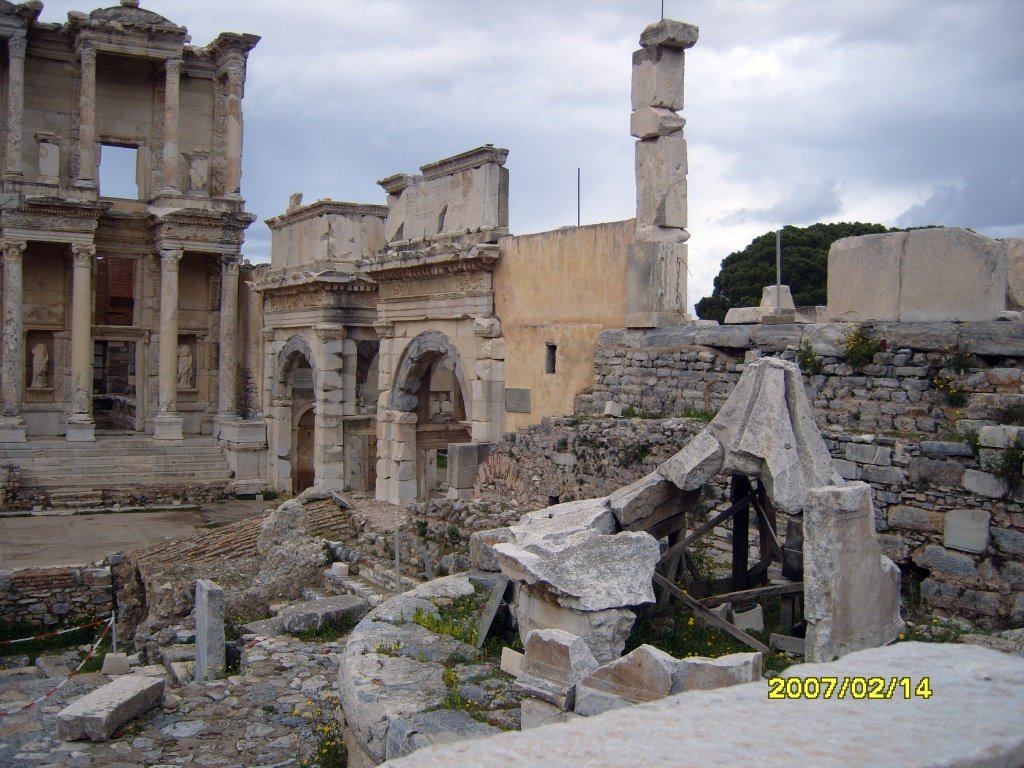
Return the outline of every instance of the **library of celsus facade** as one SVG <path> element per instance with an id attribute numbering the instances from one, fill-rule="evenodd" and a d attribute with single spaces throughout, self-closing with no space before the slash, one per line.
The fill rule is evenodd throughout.
<path id="1" fill-rule="evenodd" d="M 241 199 L 242 101 L 248 54 L 260 38 L 225 32 L 206 46 L 190 46 L 187 29 L 139 7 L 137 0 L 122 0 L 120 6 L 69 15 L 66 23 L 40 23 L 41 2 L 0 3 L 0 32 L 5 50 L 0 77 L 4 117 L 0 227 L 3 268 L 2 412 L 0 442 L 11 443 L 38 436 L 65 436 L 68 441 L 93 441 L 98 430 L 146 433 L 158 440 L 180 440 L 184 435 L 217 434 L 231 442 L 240 419 L 240 374 L 247 344 L 240 267 L 244 229 L 254 220 Z"/>

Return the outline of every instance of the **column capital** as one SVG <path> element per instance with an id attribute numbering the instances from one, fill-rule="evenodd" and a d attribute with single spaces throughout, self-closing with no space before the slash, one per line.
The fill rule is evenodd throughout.
<path id="1" fill-rule="evenodd" d="M 20 31 L 12 34 L 7 40 L 7 46 L 10 57 L 24 59 L 27 48 L 27 39 L 24 31 Z"/>
<path id="2" fill-rule="evenodd" d="M 167 59 L 165 62 L 165 71 L 168 76 L 179 77 L 183 66 L 183 60 L 179 58 Z"/>
<path id="3" fill-rule="evenodd" d="M 92 260 L 96 253 L 96 246 L 91 243 L 72 243 L 71 248 L 74 264 L 79 267 L 92 265 Z"/>
<path id="4" fill-rule="evenodd" d="M 225 275 L 239 275 L 240 259 L 238 255 L 231 254 L 222 256 L 222 273 Z"/>
<path id="5" fill-rule="evenodd" d="M 90 46 L 85 46 L 80 49 L 78 53 L 80 61 L 83 66 L 95 66 L 97 57 L 97 52 L 95 48 Z"/>
<path id="6" fill-rule="evenodd" d="M 245 68 L 240 62 L 230 62 L 222 69 L 222 73 L 227 82 L 230 87 L 243 87 L 245 79 Z"/>
<path id="7" fill-rule="evenodd" d="M 27 247 L 27 242 L 18 240 L 9 240 L 5 239 L 0 241 L 0 249 L 2 252 L 4 260 L 12 259 L 16 258 L 20 259 Z"/>
<path id="8" fill-rule="evenodd" d="M 184 249 L 180 247 L 161 247 L 160 254 L 161 265 L 163 269 L 172 269 L 177 270 L 178 264 L 182 258 L 184 253 Z"/>

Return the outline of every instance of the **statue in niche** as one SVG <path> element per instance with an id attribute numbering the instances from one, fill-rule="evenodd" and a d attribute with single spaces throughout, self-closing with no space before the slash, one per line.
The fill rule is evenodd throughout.
<path id="1" fill-rule="evenodd" d="M 208 176 L 208 158 L 204 156 L 193 156 L 189 158 L 189 190 L 195 192 L 203 192 L 207 190 Z"/>
<path id="2" fill-rule="evenodd" d="M 194 360 L 191 348 L 187 343 L 181 343 L 178 348 L 177 357 L 177 379 L 179 387 L 189 388 L 193 387 Z"/>
<path id="3" fill-rule="evenodd" d="M 32 365 L 31 388 L 45 388 L 49 386 L 48 370 L 49 358 L 48 346 L 42 342 L 38 342 L 33 345 L 31 352 L 32 360 Z"/>

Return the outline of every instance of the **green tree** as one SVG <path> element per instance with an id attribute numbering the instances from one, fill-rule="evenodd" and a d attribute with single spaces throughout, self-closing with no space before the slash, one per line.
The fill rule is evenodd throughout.
<path id="1" fill-rule="evenodd" d="M 844 223 L 817 223 L 807 227 L 785 226 L 782 232 L 782 283 L 790 288 L 796 306 L 825 305 L 827 294 L 827 257 L 830 246 L 834 241 L 847 237 L 893 231 L 882 225 L 856 222 Z M 759 306 L 763 287 L 775 284 L 775 261 L 776 239 L 774 230 L 757 237 L 743 250 L 731 254 L 722 261 L 720 273 L 714 279 L 712 295 L 701 299 L 695 306 L 698 317 L 722 322 L 729 308 Z"/>

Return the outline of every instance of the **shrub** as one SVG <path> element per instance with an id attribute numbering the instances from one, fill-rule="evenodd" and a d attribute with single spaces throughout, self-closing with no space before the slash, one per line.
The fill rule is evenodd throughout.
<path id="1" fill-rule="evenodd" d="M 846 336 L 844 346 L 846 361 L 857 370 L 873 362 L 874 355 L 880 350 L 881 344 L 877 339 L 873 339 L 866 335 L 862 328 L 859 327 Z"/>

